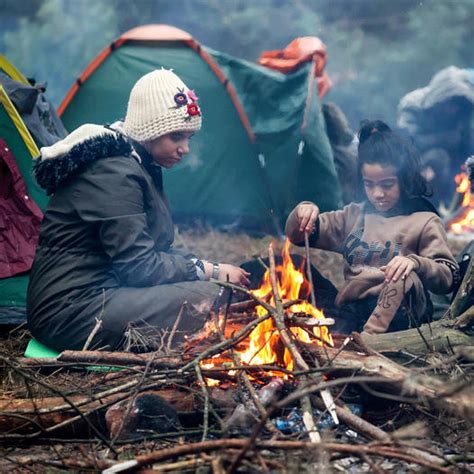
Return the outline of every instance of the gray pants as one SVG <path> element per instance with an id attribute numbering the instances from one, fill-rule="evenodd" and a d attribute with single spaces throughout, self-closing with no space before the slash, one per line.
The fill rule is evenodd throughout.
<path id="1" fill-rule="evenodd" d="M 99 293 L 89 294 L 69 302 L 67 306 L 55 305 L 63 308 L 59 311 L 50 311 L 51 316 L 42 319 L 43 324 L 38 325 L 28 324 L 34 337 L 44 344 L 59 351 L 68 349 L 81 350 L 96 324 L 96 318 L 102 319 L 102 325 L 87 349 L 118 350 L 126 348 L 134 337 L 143 346 L 149 343 L 149 349 L 158 346 L 164 330 L 170 331 L 176 320 L 184 303 L 186 301 L 174 341 L 178 341 L 187 334 L 191 334 L 202 327 L 209 314 L 210 307 L 215 303 L 221 288 L 214 283 L 198 281 L 158 285 L 154 287 L 137 288 L 127 287 L 106 289 Z"/>

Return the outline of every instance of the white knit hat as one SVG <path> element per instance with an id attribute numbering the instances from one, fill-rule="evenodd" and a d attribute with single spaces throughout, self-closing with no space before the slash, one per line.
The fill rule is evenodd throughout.
<path id="1" fill-rule="evenodd" d="M 126 116 L 123 127 L 126 134 L 134 140 L 141 143 L 149 141 L 171 132 L 178 131 L 198 131 L 201 127 L 201 112 L 197 102 L 198 98 L 193 91 L 188 89 L 178 76 L 170 70 L 162 69 L 150 72 L 139 79 L 134 86 L 130 94 Z"/>

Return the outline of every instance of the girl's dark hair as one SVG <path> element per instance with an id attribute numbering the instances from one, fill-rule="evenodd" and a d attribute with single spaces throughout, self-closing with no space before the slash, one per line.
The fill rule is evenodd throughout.
<path id="1" fill-rule="evenodd" d="M 359 142 L 358 149 L 358 177 L 360 198 L 365 198 L 365 194 L 362 183 L 362 175 L 361 171 L 364 164 L 380 164 L 386 166 L 392 165 L 395 168 L 399 183 L 402 198 L 409 198 L 427 196 L 431 195 L 427 185 L 426 181 L 421 174 L 421 170 L 418 153 L 414 145 L 394 131 L 384 122 L 380 120 L 368 121 L 370 120 L 364 120 L 358 133 Z"/>

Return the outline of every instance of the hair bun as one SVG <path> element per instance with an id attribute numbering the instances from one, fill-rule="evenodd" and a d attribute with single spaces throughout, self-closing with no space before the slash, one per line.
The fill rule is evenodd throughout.
<path id="1" fill-rule="evenodd" d="M 384 122 L 380 120 L 368 120 L 366 119 L 361 122 L 359 131 L 358 133 L 359 143 L 363 143 L 372 135 L 383 132 L 390 132 L 391 128 Z"/>

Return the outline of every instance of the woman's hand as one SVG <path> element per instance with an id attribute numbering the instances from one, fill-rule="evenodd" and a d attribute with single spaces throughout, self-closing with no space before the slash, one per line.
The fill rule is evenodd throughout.
<path id="1" fill-rule="evenodd" d="M 219 265 L 220 269 L 218 279 L 220 281 L 228 281 L 235 284 L 243 286 L 250 286 L 250 281 L 248 277 L 250 273 L 239 267 L 234 265 L 221 263 Z"/>
<path id="2" fill-rule="evenodd" d="M 307 202 L 298 205 L 296 211 L 296 215 L 300 233 L 306 233 L 310 234 L 314 231 L 316 222 L 319 215 L 319 210 L 318 206 L 313 203 Z"/>
<path id="3" fill-rule="evenodd" d="M 400 256 L 396 256 L 388 264 L 379 268 L 385 273 L 385 282 L 389 283 L 398 281 L 399 278 L 406 279 L 411 272 L 415 269 L 415 262 L 409 258 Z"/>
<path id="4" fill-rule="evenodd" d="M 229 264 L 221 263 L 217 265 L 219 266 L 219 271 L 217 279 L 220 281 L 228 281 L 235 284 L 243 286 L 249 286 L 250 284 L 248 277 L 251 274 L 239 267 Z M 213 263 L 207 261 L 203 261 L 205 269 L 205 274 L 208 280 L 212 277 L 213 271 Z"/>

